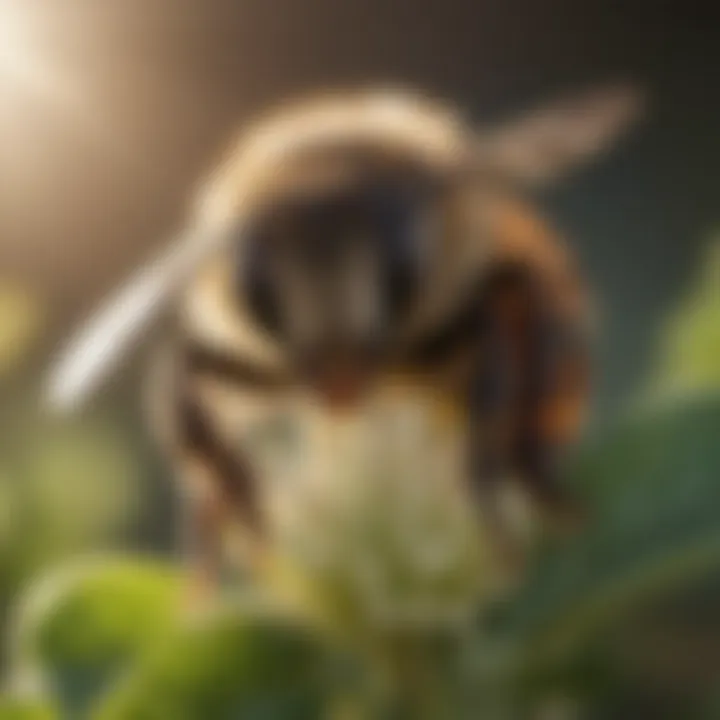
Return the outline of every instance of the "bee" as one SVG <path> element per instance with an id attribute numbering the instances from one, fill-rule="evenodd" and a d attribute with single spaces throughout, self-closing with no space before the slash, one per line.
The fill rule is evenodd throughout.
<path id="1" fill-rule="evenodd" d="M 288 105 L 247 129 L 208 181 L 186 230 L 96 315 L 62 355 L 50 380 L 50 402 L 66 410 L 83 402 L 168 308 L 177 320 L 166 362 L 151 383 L 160 401 L 171 460 L 179 474 L 196 478 L 188 509 L 198 568 L 207 576 L 217 567 L 222 529 L 230 519 L 238 520 L 261 547 L 267 530 L 258 490 L 257 468 L 231 440 L 217 407 L 228 397 L 279 399 L 301 387 L 330 413 L 351 412 L 372 389 L 389 377 L 408 377 L 431 388 L 458 412 L 468 436 L 467 483 L 481 507 L 492 515 L 493 499 L 508 471 L 518 477 L 537 506 L 551 518 L 574 517 L 578 505 L 561 484 L 562 460 L 581 428 L 591 388 L 592 315 L 584 282 L 569 251 L 533 205 L 532 190 L 557 180 L 582 163 L 604 152 L 638 115 L 639 95 L 626 87 L 612 87 L 559 101 L 495 128 L 476 131 L 455 108 L 404 90 L 371 89 L 325 96 Z"/>

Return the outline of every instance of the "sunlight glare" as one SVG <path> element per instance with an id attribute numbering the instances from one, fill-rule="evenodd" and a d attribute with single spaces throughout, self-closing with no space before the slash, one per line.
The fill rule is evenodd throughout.
<path id="1" fill-rule="evenodd" d="M 21 86 L 34 76 L 34 66 L 26 18 L 21 10 L 22 6 L 12 0 L 0 0 L 0 95 L 5 95 L 8 90 Z M 2 103 L 6 102 L 8 98 L 3 98 Z"/>

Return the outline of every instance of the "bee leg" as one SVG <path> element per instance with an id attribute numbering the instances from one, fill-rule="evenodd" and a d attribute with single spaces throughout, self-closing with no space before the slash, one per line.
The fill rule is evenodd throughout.
<path id="1" fill-rule="evenodd" d="M 522 565 L 522 549 L 504 510 L 503 497 L 504 484 L 512 471 L 511 456 L 511 414 L 513 386 L 509 352 L 510 347 L 506 337 L 506 329 L 495 315 L 489 312 L 482 322 L 482 343 L 470 393 L 470 467 L 472 488 L 481 518 L 501 560 L 505 566 L 512 569 Z"/>
<path id="2" fill-rule="evenodd" d="M 231 521 L 237 519 L 248 532 L 247 559 L 251 570 L 261 558 L 263 543 L 261 518 L 250 471 L 239 456 L 227 447 L 196 399 L 188 392 L 181 401 L 181 437 L 189 488 L 188 519 L 190 538 L 191 564 L 195 581 L 200 589 L 218 585 L 222 568 L 225 532 Z"/>
<path id="3" fill-rule="evenodd" d="M 544 337 L 535 339 L 535 363 L 530 369 L 516 440 L 515 465 L 527 491 L 550 522 L 551 529 L 574 530 L 583 523 L 586 513 L 578 499 L 561 482 L 566 445 L 573 437 L 579 425 L 585 398 L 585 359 L 571 347 L 557 341 L 557 332 L 545 330 Z"/>
<path id="4" fill-rule="evenodd" d="M 520 540 L 516 534 L 504 511 L 502 494 L 504 474 L 503 465 L 499 464 L 497 456 L 475 449 L 471 454 L 472 461 L 471 468 L 475 501 L 482 525 L 495 552 L 503 567 L 512 573 L 520 570 L 524 564 L 524 555 Z"/>
<path id="5" fill-rule="evenodd" d="M 190 571 L 190 580 L 187 599 L 191 610 L 207 605 L 214 595 L 220 583 L 223 560 L 223 529 L 225 522 L 224 510 L 218 497 L 210 492 L 201 493 L 197 491 L 184 498 L 184 516 L 182 526 L 183 551 Z M 192 475 L 194 483 L 200 475 L 205 475 L 206 468 L 195 462 L 191 462 L 183 468 L 185 475 Z"/>
<path id="6" fill-rule="evenodd" d="M 573 530 L 582 524 L 585 513 L 579 501 L 560 483 L 566 446 L 574 437 L 580 424 L 587 393 L 587 364 L 586 350 L 570 320 L 544 306 L 542 302 L 536 302 L 528 316 L 524 342 L 526 367 L 520 400 L 514 452 L 514 461 L 521 480 L 535 503 L 550 522 L 550 529 Z"/>
<path id="7" fill-rule="evenodd" d="M 480 306 L 478 355 L 471 399 L 471 418 L 473 442 L 473 469 L 475 484 L 480 491 L 478 499 L 495 532 L 506 538 L 514 532 L 498 506 L 499 488 L 510 475 L 523 486 L 543 519 L 550 520 L 551 526 L 572 526 L 581 516 L 578 505 L 559 481 L 563 449 L 575 435 L 586 394 L 586 356 L 572 317 L 563 311 L 556 296 L 525 267 L 508 264 L 498 267 L 486 281 Z"/>
<path id="8" fill-rule="evenodd" d="M 561 485 L 559 479 L 561 475 L 559 459 L 563 449 L 551 446 L 536 435 L 529 435 L 521 439 L 518 451 L 517 465 L 524 486 L 535 504 L 549 523 L 549 529 L 553 531 L 572 532 L 582 527 L 586 514 L 584 507 L 572 493 Z"/>

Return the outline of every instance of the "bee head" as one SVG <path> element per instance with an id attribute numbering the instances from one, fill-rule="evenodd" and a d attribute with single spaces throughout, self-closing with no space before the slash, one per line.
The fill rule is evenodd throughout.
<path id="1" fill-rule="evenodd" d="M 335 174 L 329 182 L 275 200 L 257 214 L 241 247 L 239 288 L 256 320 L 283 343 L 303 379 L 322 392 L 329 401 L 350 401 L 364 388 L 378 366 L 388 357 L 400 329 L 420 295 L 431 259 L 433 242 L 428 215 L 432 205 L 431 190 L 412 176 L 358 172 L 341 182 Z"/>

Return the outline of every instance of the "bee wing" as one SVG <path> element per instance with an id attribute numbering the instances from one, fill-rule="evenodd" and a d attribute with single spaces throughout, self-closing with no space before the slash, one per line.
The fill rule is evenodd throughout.
<path id="1" fill-rule="evenodd" d="M 476 159 L 482 167 L 494 169 L 506 177 L 528 184 L 536 185 L 554 181 L 584 162 L 602 154 L 640 117 L 645 99 L 637 89 L 627 86 L 613 86 L 551 104 L 499 129 L 482 134 L 478 139 Z"/>
<path id="2" fill-rule="evenodd" d="M 166 251 L 140 271 L 94 315 L 61 353 L 50 375 L 47 390 L 47 401 L 52 410 L 69 411 L 79 406 L 111 373 L 168 306 L 200 263 L 223 243 L 231 235 L 225 230 L 194 227 L 183 232 Z"/>

